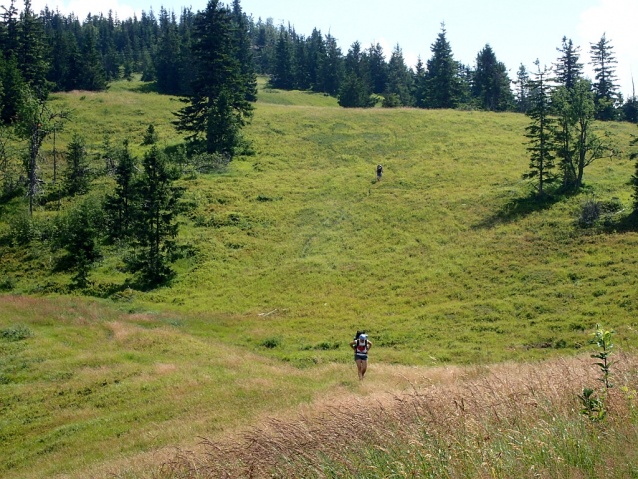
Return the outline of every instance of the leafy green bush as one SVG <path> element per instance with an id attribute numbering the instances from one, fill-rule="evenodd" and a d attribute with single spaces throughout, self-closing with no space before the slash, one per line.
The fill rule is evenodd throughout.
<path id="1" fill-rule="evenodd" d="M 583 204 L 579 218 L 579 224 L 586 227 L 591 226 L 599 219 L 601 214 L 601 210 L 600 203 L 594 200 L 590 199 Z"/>
<path id="2" fill-rule="evenodd" d="M 40 235 L 40 230 L 37 221 L 29 214 L 28 210 L 24 209 L 16 213 L 11 219 L 9 223 L 9 231 L 8 238 L 11 243 L 15 245 L 24 246 L 28 245 Z"/>
<path id="3" fill-rule="evenodd" d="M 281 346 L 282 342 L 282 339 L 278 337 L 269 337 L 271 338 L 267 338 L 262 341 L 261 346 L 266 347 L 264 348 L 272 349 Z"/>
<path id="4" fill-rule="evenodd" d="M 13 342 L 22 340 L 33 337 L 33 333 L 31 329 L 25 325 L 21 324 L 14 326 L 5 328 L 0 330 L 0 338 Z"/>

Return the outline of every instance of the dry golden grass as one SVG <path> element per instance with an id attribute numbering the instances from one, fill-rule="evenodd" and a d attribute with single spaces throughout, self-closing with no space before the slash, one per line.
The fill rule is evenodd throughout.
<path id="1" fill-rule="evenodd" d="M 635 402 L 619 388 L 612 389 L 608 399 L 609 417 L 604 424 L 594 425 L 579 414 L 576 396 L 586 386 L 596 386 L 597 371 L 588 355 L 531 364 L 503 364 L 478 368 L 395 368 L 384 366 L 376 370 L 389 383 L 388 371 L 394 369 L 396 384 L 407 381 L 414 386 L 409 390 L 379 390 L 373 378 L 362 384 L 369 394 L 363 396 L 358 393 L 329 397 L 297 410 L 297 417 L 272 417 L 231 437 L 204 440 L 200 447 L 192 451 L 182 451 L 164 465 L 160 477 L 180 478 L 297 477 L 438 477 L 437 468 L 444 462 L 445 477 L 541 477 L 624 477 L 620 469 L 610 473 L 613 460 L 590 467 L 587 461 L 581 466 L 548 439 L 556 435 L 556 421 L 563 424 L 566 431 L 575 425 L 607 437 L 608 442 L 615 434 L 630 441 L 635 439 Z M 620 353 L 615 368 L 616 383 L 635 390 L 638 356 Z M 536 457 L 539 447 L 553 466 L 548 466 Z"/>

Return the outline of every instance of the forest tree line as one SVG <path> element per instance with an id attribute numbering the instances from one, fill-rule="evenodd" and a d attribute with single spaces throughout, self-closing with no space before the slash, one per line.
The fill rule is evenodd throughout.
<path id="1" fill-rule="evenodd" d="M 238 0 L 229 5 L 235 29 L 246 44 L 237 50 L 237 60 L 243 69 L 270 76 L 273 88 L 309 90 L 336 96 L 343 107 L 369 107 L 381 103 L 385 107 L 457 108 L 528 112 L 530 104 L 530 72 L 522 63 L 513 79 L 488 43 L 479 51 L 472 66 L 455 61 L 444 25 L 430 48 L 431 57 L 424 61 L 420 58 L 414 68 L 407 66 L 400 45 L 396 45 L 388 58 L 379 43 L 367 46 L 355 41 L 344 55 L 333 34 L 323 34 L 317 27 L 307 36 L 297 32 L 293 25 L 275 24 L 272 19 L 256 20 L 242 11 Z M 0 15 L 0 117 L 5 123 L 16 114 L 16 100 L 21 84 L 25 83 L 40 91 L 103 90 L 108 82 L 141 74 L 143 81 L 156 81 L 158 92 L 176 95 L 193 95 L 193 81 L 197 74 L 193 66 L 194 11 L 184 7 L 179 14 L 161 7 L 156 14 L 153 10 L 122 20 L 111 12 L 89 16 L 83 20 L 72 14 L 65 15 L 47 8 L 36 14 L 27 0 L 20 12 L 12 0 Z M 596 119 L 638 121 L 638 102 L 633 94 L 625 101 L 619 91 L 615 74 L 616 61 L 611 43 L 604 35 L 599 42 L 590 46 L 589 61 L 596 75 L 591 84 L 597 103 Z M 580 48 L 564 37 L 554 67 L 554 83 L 570 87 L 569 82 L 583 75 L 583 60 Z"/>

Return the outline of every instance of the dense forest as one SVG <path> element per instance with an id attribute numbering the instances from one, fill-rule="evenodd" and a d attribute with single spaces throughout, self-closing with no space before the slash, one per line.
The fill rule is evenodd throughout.
<path id="1" fill-rule="evenodd" d="M 529 108 L 529 85 L 530 71 L 521 63 L 514 79 L 508 76 L 508 68 L 501 62 L 489 43 L 479 50 L 474 65 L 465 65 L 455 60 L 444 25 L 430 48 L 432 56 L 425 61 L 420 59 L 414 68 L 407 67 L 399 44 L 388 55 L 378 43 L 366 46 L 356 41 L 343 53 L 335 37 L 316 28 L 307 36 L 297 32 L 293 25 L 275 24 L 272 19 L 256 20 L 242 11 L 239 0 L 229 5 L 238 42 L 235 56 L 242 69 L 270 76 L 273 88 L 308 90 L 325 93 L 339 98 L 340 105 L 346 107 L 369 107 L 381 103 L 386 107 L 410 106 L 421 108 L 459 108 L 526 112 Z M 19 86 L 23 81 L 40 91 L 100 90 L 107 88 L 108 82 L 141 73 L 143 81 L 155 81 L 159 93 L 191 96 L 197 71 L 192 68 L 196 11 L 184 7 L 179 14 L 161 7 L 158 12 L 142 12 L 140 18 L 119 19 L 111 12 L 80 19 L 73 14 L 65 15 L 47 8 L 36 14 L 27 0 L 20 12 L 12 0 L 0 16 L 0 98 L 2 105 L 2 120 L 6 123 L 15 113 Z M 599 42 L 590 46 L 590 60 L 596 75 L 591 86 L 597 102 L 596 119 L 638 121 L 638 104 L 634 95 L 625 101 L 618 90 L 615 74 L 615 59 L 611 42 L 604 35 Z M 552 79 L 555 84 L 569 87 L 584 74 L 580 48 L 565 37 L 559 48 Z"/>

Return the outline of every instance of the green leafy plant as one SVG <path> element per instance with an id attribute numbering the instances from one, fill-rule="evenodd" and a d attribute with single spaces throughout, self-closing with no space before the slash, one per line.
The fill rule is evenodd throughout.
<path id="1" fill-rule="evenodd" d="M 599 352 L 590 356 L 601 361 L 595 364 L 599 366 L 602 376 L 599 381 L 603 382 L 606 391 L 614 386 L 610 381 L 610 368 L 614 362 L 609 360 L 609 356 L 613 353 L 611 351 L 613 348 L 612 336 L 616 332 L 605 330 L 600 324 L 596 324 L 596 331 L 591 334 L 595 337 L 590 342 L 590 344 L 595 344 L 599 347 Z"/>
<path id="2" fill-rule="evenodd" d="M 33 337 L 33 333 L 31 329 L 27 326 L 22 324 L 18 324 L 18 325 L 0 329 L 0 338 L 7 340 L 11 342 L 19 341 Z"/>
<path id="3" fill-rule="evenodd" d="M 591 355 L 592 358 L 600 360 L 596 364 L 600 369 L 601 377 L 597 379 L 604 384 L 599 396 L 596 396 L 596 390 L 589 388 L 584 388 L 582 394 L 577 396 L 582 405 L 580 412 L 591 420 L 596 422 L 604 420 L 607 415 L 607 411 L 605 407 L 605 402 L 609 389 L 614 386 L 610 381 L 610 369 L 614 362 L 609 360 L 613 347 L 612 336 L 616 332 L 605 330 L 600 324 L 596 324 L 596 331 L 592 334 L 593 338 L 589 344 L 595 344 L 599 349 L 597 353 Z"/>

